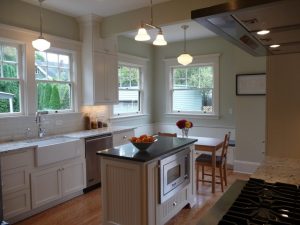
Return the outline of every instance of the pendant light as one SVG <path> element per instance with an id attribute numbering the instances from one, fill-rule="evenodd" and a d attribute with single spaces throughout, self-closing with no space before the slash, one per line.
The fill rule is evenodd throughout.
<path id="1" fill-rule="evenodd" d="M 141 27 L 140 27 L 136 36 L 135 35 L 135 40 L 138 41 L 146 41 L 152 39 L 145 28 L 145 26 L 146 26 L 157 29 L 158 31 L 158 33 L 155 40 L 153 41 L 153 45 L 161 46 L 166 45 L 167 45 L 167 43 L 164 37 L 162 30 L 162 28 L 157 26 L 153 25 L 153 15 L 152 4 L 152 0 L 150 0 L 150 24 L 146 23 L 141 23 Z"/>
<path id="2" fill-rule="evenodd" d="M 186 30 L 189 26 L 188 25 L 184 25 L 180 27 L 184 30 L 184 52 L 178 57 L 177 58 L 178 63 L 183 65 L 185 66 L 189 64 L 193 61 L 193 58 L 190 54 L 186 53 Z"/>
<path id="3" fill-rule="evenodd" d="M 32 41 L 32 45 L 36 50 L 40 51 L 44 51 L 50 48 L 51 45 L 49 41 L 46 40 L 43 36 L 43 28 L 42 23 L 43 25 L 42 7 L 42 2 L 46 1 L 44 0 L 39 0 L 40 10 L 40 35 L 37 40 Z"/>

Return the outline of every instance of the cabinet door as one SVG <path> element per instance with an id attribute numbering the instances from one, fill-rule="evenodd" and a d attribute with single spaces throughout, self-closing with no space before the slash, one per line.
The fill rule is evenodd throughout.
<path id="1" fill-rule="evenodd" d="M 105 59 L 105 84 L 106 82 L 105 89 L 106 87 L 105 94 L 105 100 L 109 102 L 110 103 L 118 103 L 118 60 L 116 55 L 112 55 L 106 54 Z"/>
<path id="2" fill-rule="evenodd" d="M 134 136 L 134 130 L 130 130 L 128 131 L 116 133 L 113 134 L 113 147 L 125 144 L 126 144 L 130 141 L 128 139 L 133 136 Z"/>
<path id="3" fill-rule="evenodd" d="M 25 189 L 20 191 L 19 191 L 8 194 L 5 194 L 3 197 L 3 209 L 4 219 L 6 219 L 6 220 L 25 212 L 29 211 L 31 208 L 30 195 L 30 191 L 29 189 Z"/>
<path id="4" fill-rule="evenodd" d="M 58 199 L 62 196 L 61 193 L 61 175 L 60 171 L 61 171 L 60 167 L 53 167 L 55 168 L 51 168 L 32 173 L 31 175 L 32 195 L 32 207 L 35 208 Z"/>
<path id="5" fill-rule="evenodd" d="M 72 163 L 63 166 L 61 170 L 62 180 L 62 195 L 64 196 L 72 193 L 78 191 L 82 190 L 85 186 L 86 182 L 85 181 L 85 164 L 84 160 L 83 160 Z"/>
<path id="6" fill-rule="evenodd" d="M 99 104 L 108 103 L 110 104 L 118 102 L 118 65 L 117 56 L 109 54 L 97 52 L 94 52 L 93 56 L 94 64 L 94 81 L 93 85 L 94 93 L 94 104 Z"/>
<path id="7" fill-rule="evenodd" d="M 94 104 L 96 104 L 103 103 L 105 100 L 105 92 L 107 88 L 105 82 L 105 54 L 97 52 L 94 52 L 93 57 L 94 57 L 93 61 L 94 59 L 93 65 L 94 63 L 94 82 L 90 85 L 94 85 L 90 88 L 92 89 L 92 87 L 94 91 L 93 95 L 94 99 Z"/>
<path id="8" fill-rule="evenodd" d="M 2 173 L 2 191 L 4 194 L 9 193 L 11 193 L 17 191 L 22 190 L 29 187 L 29 176 L 28 169 L 25 165 L 25 167 L 21 167 L 4 171 Z"/>

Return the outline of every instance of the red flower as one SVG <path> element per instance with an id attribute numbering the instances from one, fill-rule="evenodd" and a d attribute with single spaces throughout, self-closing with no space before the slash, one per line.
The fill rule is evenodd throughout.
<path id="1" fill-rule="evenodd" d="M 192 122 L 185 119 L 184 119 L 177 121 L 176 124 L 179 129 L 187 128 L 191 128 L 193 127 L 193 123 Z"/>

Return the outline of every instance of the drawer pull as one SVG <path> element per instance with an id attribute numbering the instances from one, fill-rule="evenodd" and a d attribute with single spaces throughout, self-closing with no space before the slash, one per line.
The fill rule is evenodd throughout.
<path id="1" fill-rule="evenodd" d="M 173 203 L 173 207 L 174 207 L 178 204 L 177 203 L 175 200 Z"/>

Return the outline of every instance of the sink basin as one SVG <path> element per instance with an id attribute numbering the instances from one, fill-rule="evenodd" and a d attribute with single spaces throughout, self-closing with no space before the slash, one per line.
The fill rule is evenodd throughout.
<path id="1" fill-rule="evenodd" d="M 51 137 L 42 139 L 36 139 L 28 141 L 31 143 L 37 144 L 38 147 L 35 150 L 36 164 L 37 166 L 41 166 L 73 158 L 78 157 L 82 154 L 82 152 L 84 149 L 83 142 L 79 139 L 61 136 L 53 136 L 55 137 Z"/>

